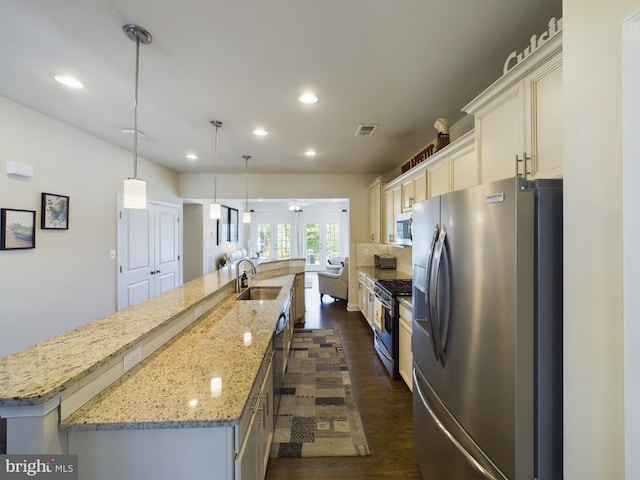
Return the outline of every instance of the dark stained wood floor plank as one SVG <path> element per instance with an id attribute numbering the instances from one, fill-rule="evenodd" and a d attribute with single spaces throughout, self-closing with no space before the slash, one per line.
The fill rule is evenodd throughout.
<path id="1" fill-rule="evenodd" d="M 305 290 L 306 312 L 304 328 L 337 328 L 340 333 L 371 455 L 364 457 L 331 457 L 291 459 L 270 459 L 266 476 L 268 480 L 302 479 L 307 480 L 361 479 L 374 480 L 422 480 L 415 458 L 412 441 L 411 392 L 402 380 L 392 380 L 374 351 L 372 330 L 360 312 L 347 312 L 345 302 L 335 302 L 327 295 L 320 304 L 316 277 L 313 277 L 313 288 Z"/>

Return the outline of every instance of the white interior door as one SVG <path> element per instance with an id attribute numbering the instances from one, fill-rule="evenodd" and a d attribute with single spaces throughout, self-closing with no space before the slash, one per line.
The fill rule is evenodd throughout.
<path id="1" fill-rule="evenodd" d="M 179 207 L 152 203 L 148 203 L 146 209 L 125 209 L 119 204 L 118 228 L 118 310 L 125 308 L 172 289 L 181 284 L 180 265 L 180 230 Z"/>
<path id="2" fill-rule="evenodd" d="M 174 288 L 180 284 L 180 263 L 179 240 L 179 230 L 180 224 L 178 207 L 162 205 L 155 205 L 154 220 L 154 263 L 155 267 L 154 274 L 154 288 L 155 294 L 163 293 Z"/>

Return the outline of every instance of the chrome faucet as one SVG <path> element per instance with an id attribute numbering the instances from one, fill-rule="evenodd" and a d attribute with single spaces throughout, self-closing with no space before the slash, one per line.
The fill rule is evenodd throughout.
<path id="1" fill-rule="evenodd" d="M 240 293 L 242 289 L 241 278 L 240 266 L 244 261 L 248 262 L 251 266 L 251 273 L 253 274 L 257 274 L 256 268 L 254 263 L 253 263 L 251 259 L 250 259 L 246 257 L 239 260 L 236 265 L 237 274 L 236 283 L 236 293 Z M 246 271 L 242 273 L 246 273 Z"/>

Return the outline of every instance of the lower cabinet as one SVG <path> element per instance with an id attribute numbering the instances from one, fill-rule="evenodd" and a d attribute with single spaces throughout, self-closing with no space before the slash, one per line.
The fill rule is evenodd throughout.
<path id="1" fill-rule="evenodd" d="M 273 391 L 273 350 L 266 357 L 260 370 L 260 374 L 252 390 L 249 403 L 241 418 L 237 433 L 240 445 L 235 460 L 235 480 L 247 480 L 261 479 L 265 477 L 274 430 Z"/>
<path id="2" fill-rule="evenodd" d="M 362 272 L 358 272 L 359 303 L 359 307 L 361 312 L 371 327 L 373 328 L 372 318 L 373 320 L 373 311 L 374 295 L 373 291 L 375 280 L 371 278 L 366 274 Z"/>
<path id="3" fill-rule="evenodd" d="M 306 305 L 305 307 L 305 272 L 296 274 L 292 290 L 291 301 L 291 325 L 298 323 L 304 322 Z"/>
<path id="4" fill-rule="evenodd" d="M 400 312 L 399 337 L 399 373 L 411 391 L 413 390 L 412 379 L 412 365 L 413 361 L 411 347 L 412 323 L 412 311 L 403 304 L 401 303 L 399 308 Z"/>

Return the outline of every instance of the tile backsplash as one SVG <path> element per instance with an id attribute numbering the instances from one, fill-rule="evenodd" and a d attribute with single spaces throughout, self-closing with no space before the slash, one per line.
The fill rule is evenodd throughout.
<path id="1" fill-rule="evenodd" d="M 356 266 L 374 266 L 374 255 L 389 254 L 397 257 L 397 269 L 410 276 L 412 272 L 412 247 L 400 247 L 375 243 L 356 243 Z"/>

